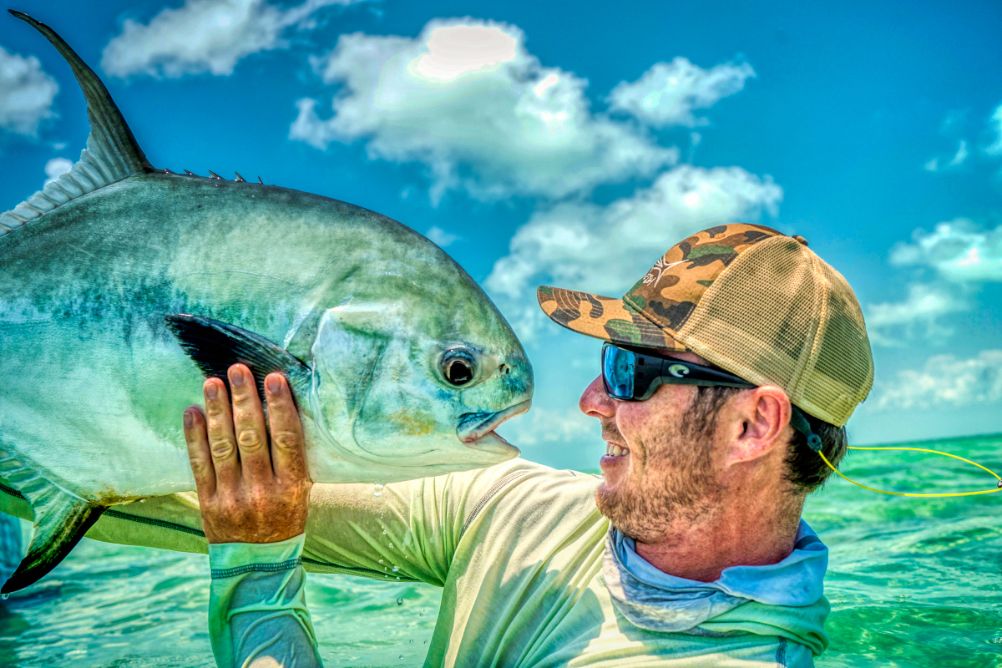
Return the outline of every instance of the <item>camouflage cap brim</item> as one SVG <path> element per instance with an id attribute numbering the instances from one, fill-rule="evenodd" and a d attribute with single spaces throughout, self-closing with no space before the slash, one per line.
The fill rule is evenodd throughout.
<path id="1" fill-rule="evenodd" d="M 687 348 L 675 339 L 672 332 L 657 325 L 622 299 L 596 295 L 584 292 L 546 286 L 537 288 L 537 297 L 542 310 L 555 322 L 575 332 L 626 346 L 644 348 L 667 352 L 683 351 Z"/>

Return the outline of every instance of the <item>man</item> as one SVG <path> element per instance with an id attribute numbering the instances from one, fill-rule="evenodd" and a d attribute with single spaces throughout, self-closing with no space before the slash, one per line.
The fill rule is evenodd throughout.
<path id="1" fill-rule="evenodd" d="M 553 288 L 540 288 L 540 304 L 553 320 L 573 330 L 606 340 L 601 373 L 583 392 L 579 408 L 599 421 L 607 444 L 602 481 L 517 460 L 484 470 L 387 486 L 381 498 L 358 486 L 329 487 L 314 495 L 311 526 L 319 536 L 315 554 L 346 569 L 372 575 L 393 564 L 402 575 L 446 588 L 427 663 L 433 665 L 592 665 L 624 663 L 808 665 L 827 645 L 822 623 L 829 609 L 821 591 L 828 550 L 800 518 L 805 495 L 823 481 L 829 472 L 817 449 L 835 464 L 845 450 L 844 423 L 872 385 L 872 359 L 858 303 L 845 280 L 806 247 L 806 242 L 754 225 L 725 225 L 705 230 L 673 246 L 621 300 Z M 231 368 L 232 412 L 222 380 L 206 381 L 207 420 L 197 408 L 186 412 L 186 431 L 213 568 L 212 628 L 217 660 L 225 665 L 268 656 L 295 664 L 315 661 L 315 643 L 302 595 L 303 573 L 297 561 L 303 544 L 309 483 L 303 462 L 300 430 L 286 385 L 276 373 L 268 377 L 273 462 L 269 462 L 264 420 L 246 367 Z"/>
<path id="2" fill-rule="evenodd" d="M 237 364 L 228 372 L 233 401 L 219 378 L 205 381 L 206 413 L 194 406 L 185 413 L 186 434 L 212 566 L 210 630 L 220 665 L 275 661 L 289 666 L 319 663 L 304 595 L 302 559 L 318 570 L 418 580 L 444 587 L 442 602 L 426 665 L 811 665 L 828 643 L 822 627 L 829 608 L 821 590 L 828 550 L 800 517 L 805 496 L 826 478 L 845 450 L 844 424 L 872 385 L 872 358 L 858 302 L 845 280 L 798 239 L 755 224 L 711 227 L 674 245 L 621 300 L 548 287 L 539 289 L 540 305 L 553 320 L 572 330 L 605 340 L 600 374 L 581 394 L 580 409 L 598 420 L 607 446 L 600 479 L 517 460 L 475 471 L 388 485 L 378 495 L 364 485 L 310 486 L 303 455 L 302 434 L 287 384 L 278 373 L 267 377 L 268 430 L 247 368 Z M 197 550 L 198 505 L 179 495 L 130 509 L 137 522 L 103 517 L 90 535 L 110 540 Z M 165 536 L 166 520 L 175 522 L 181 533 Z"/>

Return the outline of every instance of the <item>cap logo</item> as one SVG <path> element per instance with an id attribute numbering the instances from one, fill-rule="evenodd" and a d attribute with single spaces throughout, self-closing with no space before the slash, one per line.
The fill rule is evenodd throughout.
<path id="1" fill-rule="evenodd" d="M 654 284 L 655 288 L 665 271 L 675 266 L 682 264 L 688 260 L 685 259 L 673 262 L 666 262 L 663 256 L 655 264 L 649 272 L 643 277 L 642 281 L 644 285 L 649 285 Z"/>

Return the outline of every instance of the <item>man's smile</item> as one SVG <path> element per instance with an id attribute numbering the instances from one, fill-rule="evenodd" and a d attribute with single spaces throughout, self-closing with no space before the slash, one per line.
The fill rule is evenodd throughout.
<path id="1" fill-rule="evenodd" d="M 606 455 L 620 457 L 629 454 L 629 450 L 626 448 L 616 444 L 608 443 Z"/>

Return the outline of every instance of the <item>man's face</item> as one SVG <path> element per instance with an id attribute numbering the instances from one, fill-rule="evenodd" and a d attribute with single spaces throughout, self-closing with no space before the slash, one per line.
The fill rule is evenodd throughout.
<path id="1" fill-rule="evenodd" d="M 601 377 L 597 377 L 584 391 L 578 404 L 584 413 L 599 419 L 608 450 L 600 462 L 604 480 L 596 492 L 597 507 L 621 532 L 643 542 L 652 542 L 664 537 L 678 521 L 687 523 L 706 516 L 718 505 L 719 493 L 715 421 L 703 419 L 710 407 L 706 401 L 697 401 L 697 389 L 690 386 L 662 384 L 648 400 L 636 402 L 614 400 L 606 394 Z M 675 353 L 675 357 L 698 363 L 706 363 L 693 353 Z"/>

